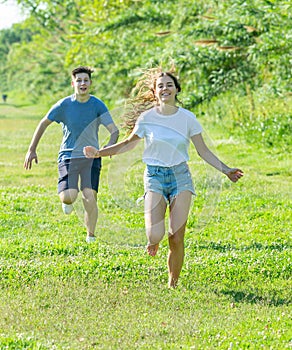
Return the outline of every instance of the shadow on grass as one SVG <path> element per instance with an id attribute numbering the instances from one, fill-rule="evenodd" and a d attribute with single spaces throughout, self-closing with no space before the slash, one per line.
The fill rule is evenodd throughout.
<path id="1" fill-rule="evenodd" d="M 221 294 L 232 297 L 232 301 L 238 303 L 240 302 L 243 303 L 258 304 L 270 306 L 280 306 L 287 305 L 287 306 L 291 304 L 291 299 L 289 298 L 283 298 L 275 296 L 268 296 L 266 297 L 257 295 L 253 293 L 249 293 L 241 291 L 231 290 L 225 290 L 221 291 L 217 291 L 217 294 Z"/>
<path id="2" fill-rule="evenodd" d="M 236 251 L 247 251 L 251 250 L 264 251 L 277 251 L 281 252 L 288 249 L 292 249 L 292 245 L 287 242 L 279 243 L 276 242 L 271 244 L 264 244 L 257 242 L 253 242 L 249 245 L 245 245 L 237 246 L 233 244 L 217 242 L 210 242 L 206 244 L 198 244 L 196 248 L 199 250 L 210 249 L 221 252 Z"/>

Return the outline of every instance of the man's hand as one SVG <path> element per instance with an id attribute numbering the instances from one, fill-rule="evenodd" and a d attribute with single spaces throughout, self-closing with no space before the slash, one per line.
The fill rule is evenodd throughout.
<path id="1" fill-rule="evenodd" d="M 32 167 L 32 165 L 33 159 L 37 165 L 38 163 L 38 159 L 37 155 L 35 151 L 28 151 L 26 155 L 24 163 L 24 167 L 26 170 L 30 170 Z"/>

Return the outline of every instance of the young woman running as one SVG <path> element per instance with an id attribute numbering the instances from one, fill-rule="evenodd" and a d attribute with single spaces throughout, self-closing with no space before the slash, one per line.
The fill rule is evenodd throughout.
<path id="1" fill-rule="evenodd" d="M 144 175 L 145 201 L 144 213 L 145 217 L 146 235 L 148 240 L 147 251 L 149 255 L 155 256 L 165 232 L 165 218 L 167 206 L 169 205 L 169 227 L 168 234 L 169 248 L 168 259 L 169 287 L 176 287 L 183 263 L 184 257 L 184 235 L 193 193 L 195 193 L 190 172 L 187 163 L 189 159 L 188 148 L 191 140 L 200 157 L 205 161 L 228 177 L 231 181 L 236 182 L 243 176 L 243 172 L 237 168 L 230 168 L 216 157 L 205 144 L 202 135 L 202 127 L 192 112 L 177 106 L 177 95 L 181 90 L 178 80 L 172 73 L 159 70 L 148 70 L 137 84 L 137 96 L 132 100 L 133 106 L 132 113 L 128 120 L 128 125 L 133 128 L 130 137 L 112 146 L 99 150 L 92 146 L 84 146 L 84 155 L 89 158 L 96 158 L 114 155 L 132 150 L 143 137 L 145 141 L 145 146 L 142 161 L 147 164 Z"/>

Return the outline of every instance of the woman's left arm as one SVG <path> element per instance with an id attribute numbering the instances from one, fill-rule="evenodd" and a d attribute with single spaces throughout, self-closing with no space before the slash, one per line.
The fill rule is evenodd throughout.
<path id="1" fill-rule="evenodd" d="M 233 182 L 237 182 L 243 175 L 243 171 L 237 168 L 231 168 L 229 167 L 217 158 L 210 150 L 205 143 L 201 133 L 191 137 L 191 139 L 196 149 L 198 154 L 202 159 L 215 168 L 223 173 Z"/>

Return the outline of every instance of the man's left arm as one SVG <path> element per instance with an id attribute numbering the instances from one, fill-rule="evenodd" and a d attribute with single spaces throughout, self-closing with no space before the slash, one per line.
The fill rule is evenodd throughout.
<path id="1" fill-rule="evenodd" d="M 103 147 L 107 147 L 112 145 L 116 143 L 118 139 L 119 135 L 119 131 L 117 127 L 114 123 L 111 123 L 105 126 L 108 131 L 109 131 L 110 135 L 110 139 L 109 142 Z"/>

